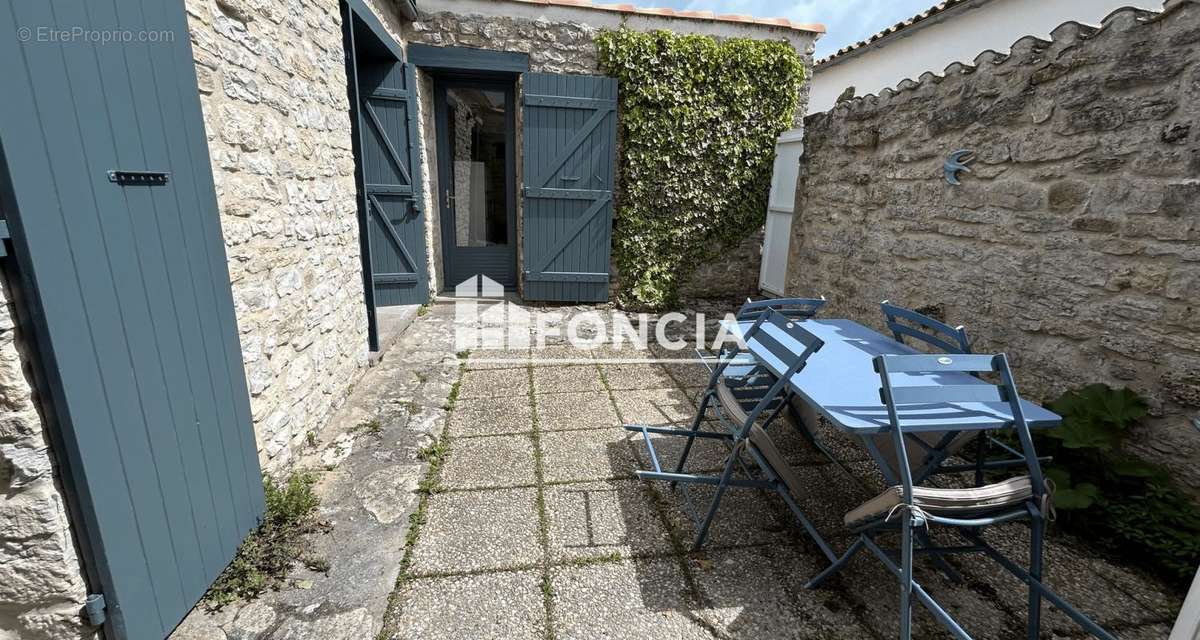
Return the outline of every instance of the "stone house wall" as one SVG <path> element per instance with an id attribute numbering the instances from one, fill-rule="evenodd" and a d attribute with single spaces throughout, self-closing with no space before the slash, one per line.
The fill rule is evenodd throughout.
<path id="1" fill-rule="evenodd" d="M 72 534 L 69 527 L 62 489 L 58 481 L 42 419 L 28 377 L 28 344 L 24 342 L 14 321 L 8 281 L 0 282 L 0 639 L 17 638 L 24 640 L 60 640 L 95 637 L 94 633 L 83 625 L 80 612 L 87 593 Z"/>
<path id="2" fill-rule="evenodd" d="M 264 469 L 283 470 L 308 433 L 319 429 L 346 395 L 367 361 L 366 322 L 357 218 L 351 129 L 339 4 L 337 0 L 249 2 L 245 0 L 185 0 L 210 151 L 260 455 Z"/>
<path id="3" fill-rule="evenodd" d="M 555 7 L 558 13 L 542 12 L 538 15 L 521 15 L 527 6 L 490 0 L 472 0 L 460 3 L 433 0 L 420 3 L 424 11 L 418 20 L 403 26 L 404 41 L 439 46 L 462 46 L 528 54 L 531 72 L 601 75 L 595 38 L 601 28 L 616 28 L 622 23 L 601 11 Z M 690 298 L 751 296 L 757 294 L 762 232 L 760 228 L 728 251 L 722 252 L 720 259 L 697 271 L 680 292 Z M 763 39 L 786 39 L 803 57 L 807 76 L 811 77 L 814 34 L 763 26 L 712 24 L 681 19 L 639 17 L 637 21 L 625 22 L 627 27 L 639 29 L 668 29 L 682 33 L 693 32 L 722 37 L 751 37 Z M 440 283 L 441 244 L 433 238 L 438 232 L 437 206 L 432 194 L 437 193 L 436 156 L 432 115 L 425 115 L 423 130 L 426 166 L 426 210 L 432 212 L 430 236 L 431 284 L 435 276 Z M 801 123 L 806 112 L 809 87 L 807 82 L 802 86 L 794 123 Z M 518 261 L 523 264 L 523 228 L 522 199 L 518 196 Z M 517 185 L 521 184 L 522 151 L 520 109 L 518 104 L 517 149 Z M 421 88 L 427 94 L 432 92 L 432 79 L 422 72 Z M 616 212 L 620 207 L 619 170 L 615 186 Z M 432 110 L 432 99 L 422 100 L 422 110 Z M 614 284 L 619 275 L 614 272 Z"/>
<path id="4" fill-rule="evenodd" d="M 1134 438 L 1139 451 L 1170 466 L 1191 486 L 1200 488 L 1200 435 L 1190 421 L 1200 413 L 1200 4 L 1172 1 L 1161 15 L 1127 8 L 1110 14 L 1099 31 L 1070 22 L 1054 30 L 1052 43 L 1025 37 L 1006 55 L 982 53 L 972 66 L 950 65 L 942 78 L 929 73 L 882 95 L 858 99 L 806 120 L 806 149 L 793 224 L 788 280 L 789 294 L 828 296 L 830 316 L 849 317 L 882 328 L 877 303 L 885 298 L 910 308 L 940 306 L 949 322 L 965 324 L 979 351 L 1006 351 L 1012 359 L 1024 394 L 1049 400 L 1069 388 L 1095 382 L 1131 387 L 1150 401 L 1153 417 Z M 942 161 L 955 149 L 972 150 L 977 159 L 958 187 L 948 185 L 942 175 Z"/>

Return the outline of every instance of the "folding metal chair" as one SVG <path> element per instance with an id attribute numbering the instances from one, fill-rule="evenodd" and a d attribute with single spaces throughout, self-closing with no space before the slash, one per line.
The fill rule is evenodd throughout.
<path id="1" fill-rule="evenodd" d="M 745 354 L 735 358 L 731 349 L 724 349 L 718 354 L 710 354 L 697 349 L 697 354 L 711 375 L 716 367 L 729 360 L 723 374 L 727 386 L 737 389 L 737 396 L 746 410 L 750 410 L 775 381 L 770 371 L 758 364 L 752 356 Z M 774 311 L 794 321 L 804 321 L 813 318 L 826 303 L 824 296 L 817 298 L 785 298 L 754 300 L 748 298 L 736 314 L 737 322 L 754 322 L 769 311 Z M 791 395 L 790 390 L 772 402 L 767 411 L 776 415 L 775 409 L 784 405 L 801 434 L 812 443 L 817 444 L 790 402 Z M 682 469 L 682 459 L 678 469 Z"/>
<path id="2" fill-rule="evenodd" d="M 809 357 L 824 345 L 820 340 L 802 328 L 800 323 L 773 309 L 761 313 L 743 337 L 747 350 L 733 349 L 730 355 L 714 368 L 694 420 L 688 429 L 625 425 L 626 430 L 643 433 L 654 471 L 637 471 L 641 479 L 665 481 L 679 486 L 685 500 L 685 509 L 697 527 L 694 548 L 701 549 L 725 491 L 730 487 L 743 487 L 775 490 L 832 562 L 836 557 L 801 511 L 793 498 L 801 489 L 799 480 L 759 422 L 770 423 L 784 407 L 777 400 L 785 395 L 789 378 L 804 367 Z M 728 385 L 725 372 L 742 354 L 749 355 L 749 348 L 766 355 L 761 363 L 771 374 L 772 382 L 764 391 L 755 386 L 753 406 L 746 409 L 747 398 L 738 396 L 738 389 Z M 696 438 L 721 440 L 731 449 L 720 476 L 684 473 L 684 463 Z M 651 434 L 688 438 L 675 472 L 664 471 Z M 716 493 L 703 513 L 693 508 L 688 486 L 693 484 L 716 486 Z M 703 419 L 711 408 L 721 426 L 720 432 L 702 430 Z M 742 453 L 748 453 L 763 476 L 756 479 L 743 461 Z M 734 477 L 735 466 L 740 467 L 746 477 Z"/>
<path id="3" fill-rule="evenodd" d="M 908 444 L 915 445 L 907 448 L 908 462 L 915 475 L 914 480 L 918 485 L 933 475 L 974 471 L 976 486 L 982 486 L 985 471 L 1019 467 L 1024 465 L 1022 453 L 985 433 L 944 431 L 908 435 Z M 936 353 L 969 354 L 973 351 L 964 326 L 953 326 L 917 312 L 891 304 L 887 299 L 879 304 L 887 325 L 897 341 L 905 345 L 916 340 L 918 348 L 932 349 Z M 885 434 L 871 439 L 883 457 L 894 463 L 897 452 L 891 446 L 892 439 Z M 975 444 L 973 459 L 967 465 L 944 465 L 946 459 L 964 452 L 973 440 Z M 1007 457 L 989 459 L 989 452 L 992 448 L 1002 451 Z"/>
<path id="4" fill-rule="evenodd" d="M 769 311 L 775 311 L 792 320 L 801 321 L 812 319 L 826 303 L 824 296 L 820 298 L 786 298 L 754 300 L 748 298 L 735 315 L 738 322 L 753 322 Z M 724 375 L 731 380 L 753 380 L 755 375 L 770 375 L 748 355 L 739 362 L 733 362 L 726 370 Z M 697 349 L 697 354 L 711 373 L 714 368 L 730 355 L 731 350 L 725 349 L 718 354 L 707 353 Z"/>
<path id="5" fill-rule="evenodd" d="M 984 553 L 1029 586 L 1027 638 L 1035 640 L 1039 637 L 1041 598 L 1045 598 L 1094 636 L 1107 640 L 1114 638 L 1042 583 L 1042 552 L 1048 496 L 1042 471 L 1006 357 L 1001 355 L 879 355 L 873 361 L 881 381 L 880 395 L 888 413 L 891 437 L 897 452 L 897 484 L 845 515 L 845 524 L 859 536 L 844 555 L 808 583 L 812 589 L 845 566 L 859 550 L 868 549 L 900 580 L 900 639 L 910 640 L 913 598 L 926 607 L 940 624 L 961 640 L 972 638 L 913 578 L 913 554 L 922 553 L 938 558 L 948 554 Z M 1009 407 L 1028 475 L 973 488 L 949 489 L 920 487 L 916 484 L 906 451 L 908 435 L 945 429 L 946 409 L 953 403 L 1002 402 Z M 986 526 L 1027 519 L 1032 527 L 1028 571 L 983 541 L 982 531 Z M 952 372 L 999 375 L 999 385 L 980 380 L 974 384 L 930 386 L 895 386 L 893 377 L 936 375 Z M 924 541 L 918 533 L 932 525 L 951 527 L 968 543 L 962 546 L 938 547 L 925 543 L 916 547 L 913 540 Z M 878 534 L 899 529 L 900 535 L 899 561 L 875 541 Z"/>

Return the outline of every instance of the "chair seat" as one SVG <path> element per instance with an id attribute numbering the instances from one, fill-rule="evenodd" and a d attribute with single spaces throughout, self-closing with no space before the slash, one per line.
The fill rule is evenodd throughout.
<path id="1" fill-rule="evenodd" d="M 1014 506 L 1029 500 L 1032 496 L 1032 484 L 1029 476 L 1020 476 L 1008 480 L 976 488 L 954 489 L 923 487 L 913 487 L 913 503 L 928 514 L 952 517 L 963 517 Z M 845 523 L 850 526 L 886 517 L 893 508 L 903 503 L 903 487 L 893 486 L 845 515 Z"/>

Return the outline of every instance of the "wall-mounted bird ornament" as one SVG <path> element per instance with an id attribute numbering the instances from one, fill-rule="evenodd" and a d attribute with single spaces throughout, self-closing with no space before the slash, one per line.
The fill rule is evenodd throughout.
<path id="1" fill-rule="evenodd" d="M 961 185 L 958 176 L 959 172 L 971 172 L 971 168 L 967 165 L 974 160 L 973 152 L 964 149 L 955 151 L 950 154 L 944 163 L 943 168 L 946 181 L 951 185 L 956 186 Z"/>

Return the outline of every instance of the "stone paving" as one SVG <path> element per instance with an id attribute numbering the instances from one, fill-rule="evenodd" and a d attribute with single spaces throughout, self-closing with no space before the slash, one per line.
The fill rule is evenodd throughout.
<path id="1" fill-rule="evenodd" d="M 560 347 L 529 352 L 529 362 L 497 362 L 497 354 L 477 350 L 467 357 L 458 402 L 449 420 L 450 454 L 438 477 L 439 491 L 428 498 L 425 521 L 397 587 L 385 633 L 391 639 L 482 638 L 894 638 L 898 587 L 877 562 L 863 560 L 819 590 L 806 590 L 802 583 L 821 568 L 823 559 L 776 496 L 740 489 L 727 495 L 703 553 L 691 553 L 692 526 L 673 491 L 635 479 L 634 471 L 649 464 L 644 444 L 620 428 L 621 423 L 679 424 L 691 417 L 705 374 L 697 363 L 610 363 L 611 349 L 569 353 Z M 1047 553 L 1049 582 L 1123 638 L 1164 638 L 1179 606 L 1178 596 L 1134 572 L 1087 555 L 1069 541 L 1053 539 Z M 1024 592 L 982 558 L 954 558 L 967 579 L 956 585 L 923 566 L 920 578 L 977 638 L 1024 638 Z M 849 544 L 841 525 L 841 515 L 875 493 L 880 481 L 851 442 L 835 442 L 855 476 L 815 455 L 790 427 L 779 426 L 776 437 L 808 485 L 820 489 L 801 503 L 839 550 Z M 1066 617 L 1047 606 L 1044 637 L 1085 637 Z M 697 451 L 694 469 L 720 468 L 726 452 L 718 445 Z M 917 638 L 948 637 L 918 606 Z M 1019 525 L 993 535 L 1002 547 L 1017 548 L 1028 536 Z M 661 358 L 670 352 L 620 352 L 622 358 Z M 656 446 L 668 460 L 678 449 L 664 443 Z M 582 360 L 546 363 L 547 356 Z"/>
<path id="2" fill-rule="evenodd" d="M 339 413 L 342 427 L 375 416 L 384 426 L 377 439 L 354 436 L 349 454 L 332 446 L 347 440 L 333 428 L 310 455 L 334 469 L 320 485 L 335 532 L 315 542 L 332 559 L 329 576 L 300 572 L 308 588 L 288 589 L 241 608 L 193 615 L 180 638 L 510 639 L 681 638 L 895 638 L 899 587 L 880 565 L 863 557 L 817 591 L 802 586 L 824 563 L 777 496 L 738 488 L 727 494 L 703 552 L 691 552 L 692 524 L 682 511 L 679 493 L 635 479 L 634 470 L 649 465 L 645 444 L 619 427 L 625 422 L 677 425 L 691 417 L 705 377 L 702 365 L 680 360 L 682 353 L 603 348 L 583 352 L 561 346 L 503 352 L 476 350 L 459 359 L 452 345 L 453 305 L 436 304 L 361 382 L 349 407 Z M 1052 537 L 1046 555 L 1050 585 L 1123 638 L 1165 638 L 1182 598 L 1135 571 L 1092 556 L 1071 540 Z M 781 449 L 814 492 L 798 502 L 838 551 L 847 547 L 841 516 L 877 491 L 881 481 L 855 445 L 827 432 L 846 469 L 821 459 L 787 424 L 772 431 Z M 922 565 L 918 577 L 977 639 L 1024 638 L 1024 590 L 983 558 L 952 558 L 966 579 L 957 585 Z M 1085 638 L 1065 616 L 1046 606 L 1044 638 Z M 1019 557 L 1028 534 L 1019 525 L 998 529 L 990 538 Z M 711 443 L 695 451 L 693 470 L 719 469 L 726 451 Z M 418 452 L 437 441 L 449 447 L 433 478 Z M 916 638 L 949 637 L 917 606 Z M 678 455 L 678 444 L 659 439 L 656 448 L 667 461 Z M 560 308 L 566 318 L 587 308 Z"/>

